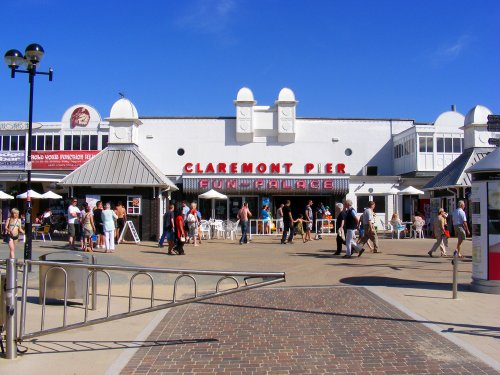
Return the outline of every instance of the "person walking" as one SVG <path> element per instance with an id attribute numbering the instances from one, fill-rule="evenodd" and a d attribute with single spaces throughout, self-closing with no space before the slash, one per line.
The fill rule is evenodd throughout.
<path id="1" fill-rule="evenodd" d="M 174 230 L 175 225 L 174 221 L 175 219 L 174 210 L 174 206 L 173 204 L 169 204 L 168 210 L 164 213 L 163 218 L 163 231 L 159 241 L 158 246 L 159 248 L 163 248 L 165 239 L 168 241 L 169 233 L 171 233 L 170 237 L 171 237 L 170 241 L 174 241 L 173 228 Z M 170 245 L 169 243 L 169 254 L 170 252 Z"/>
<path id="2" fill-rule="evenodd" d="M 277 232 L 280 233 L 283 231 L 283 209 L 284 205 L 285 204 L 281 203 L 276 212 L 276 220 Z"/>
<path id="3" fill-rule="evenodd" d="M 446 248 L 448 245 L 448 238 L 446 235 L 446 231 L 445 227 L 446 223 L 446 218 L 447 216 L 443 208 L 439 208 L 438 215 L 433 224 L 434 233 L 436 240 L 436 242 L 428 253 L 429 257 L 433 257 L 433 253 L 439 248 L 441 248 L 441 256 L 446 256 Z"/>
<path id="4" fill-rule="evenodd" d="M 464 258 L 461 252 L 461 245 L 463 241 L 465 241 L 467 235 L 470 235 L 470 233 L 467 222 L 467 218 L 465 212 L 464 213 L 465 204 L 463 200 L 459 200 L 457 207 L 453 212 L 452 216 L 452 220 L 454 228 L 454 231 L 457 237 L 458 241 L 456 250 L 460 258 Z"/>
<path id="5" fill-rule="evenodd" d="M 364 231 L 364 234 L 360 242 L 360 245 L 363 246 L 370 240 L 374 245 L 373 249 L 373 253 L 380 253 L 378 245 L 378 237 L 375 229 L 374 214 L 375 202 L 369 200 L 368 204 L 368 208 L 365 209 L 362 216 L 362 223 Z"/>
<path id="6" fill-rule="evenodd" d="M 105 208 L 102 212 L 101 217 L 102 215 L 102 221 L 104 229 L 105 237 L 105 245 L 106 253 L 110 252 L 114 252 L 115 246 L 114 235 L 115 229 L 115 220 L 118 218 L 115 212 L 111 209 L 111 205 L 109 202 L 105 204 Z"/>
<path id="7" fill-rule="evenodd" d="M 197 213 L 197 204 L 193 202 L 192 204 L 191 202 L 191 208 L 187 216 L 188 232 L 187 244 L 188 242 L 189 244 L 192 238 L 193 241 L 194 246 L 199 246 L 197 243 L 198 233 L 198 229 L 199 223 Z"/>
<path id="8" fill-rule="evenodd" d="M 305 234 L 305 241 L 311 241 L 311 233 L 313 225 L 314 218 L 313 215 L 313 211 L 312 209 L 313 201 L 309 199 L 308 203 L 305 208 L 305 219 L 306 223 Z"/>
<path id="9" fill-rule="evenodd" d="M 79 218 L 81 214 L 80 210 L 77 206 L 77 198 L 71 198 L 71 203 L 67 211 L 68 235 L 68 247 L 75 250 L 75 239 L 79 233 L 80 223 Z"/>
<path id="10" fill-rule="evenodd" d="M 343 223 L 345 216 L 344 205 L 341 203 L 337 203 L 335 207 L 336 219 L 336 225 L 337 229 L 336 234 L 336 243 L 337 247 L 335 252 L 334 255 L 340 255 L 341 253 L 342 245 L 346 245 L 345 236 L 345 232 L 344 228 Z"/>
<path id="11" fill-rule="evenodd" d="M 287 235 L 289 231 L 288 242 L 289 243 L 293 243 L 294 230 L 293 223 L 294 222 L 291 211 L 291 204 L 290 200 L 286 200 L 285 204 L 282 210 L 283 212 L 283 218 L 284 228 L 281 240 L 281 244 L 286 244 L 287 242 Z"/>
<path id="12" fill-rule="evenodd" d="M 352 207 L 352 201 L 348 199 L 344 203 L 345 210 L 344 219 L 342 225 L 345 231 L 346 254 L 342 258 L 351 258 L 352 254 L 351 252 L 353 248 L 358 251 L 358 258 L 362 255 L 364 251 L 363 247 L 356 244 L 354 240 L 355 232 L 359 225 L 359 220 L 357 216 L 357 212 Z"/>
<path id="13" fill-rule="evenodd" d="M 245 202 L 241 208 L 238 212 L 237 217 L 240 221 L 242 233 L 242 235 L 239 241 L 240 245 L 249 243 L 248 242 L 247 234 L 249 219 L 252 215 L 248 207 L 248 202 Z"/>
<path id="14" fill-rule="evenodd" d="M 4 231 L 5 235 L 5 239 L 8 245 L 10 252 L 10 258 L 15 258 L 15 249 L 20 233 L 23 234 L 25 233 L 22 227 L 22 222 L 19 216 L 19 210 L 15 208 L 11 209 L 10 217 L 6 220 Z"/>
<path id="15" fill-rule="evenodd" d="M 184 207 L 181 207 L 178 211 L 178 213 L 175 219 L 176 244 L 175 251 L 180 255 L 185 255 L 184 246 L 184 244 L 186 241 L 185 223 L 184 216 Z"/>

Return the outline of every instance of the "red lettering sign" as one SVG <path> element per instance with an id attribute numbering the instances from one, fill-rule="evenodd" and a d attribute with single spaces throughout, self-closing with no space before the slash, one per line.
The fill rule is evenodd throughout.
<path id="1" fill-rule="evenodd" d="M 340 173 L 345 174 L 345 164 L 340 163 L 338 164 L 337 165 L 337 173 Z"/>
<path id="2" fill-rule="evenodd" d="M 332 163 L 327 163 L 325 166 L 325 173 L 333 173 L 333 167 Z"/>
<path id="3" fill-rule="evenodd" d="M 318 180 L 312 180 L 311 182 L 310 180 L 310 184 L 309 186 L 313 189 L 318 189 L 320 188 L 320 184 Z"/>
<path id="4" fill-rule="evenodd" d="M 237 169 L 238 163 L 231 163 L 230 166 L 230 172 L 233 173 L 237 173 Z"/>
<path id="5" fill-rule="evenodd" d="M 280 172 L 280 164 L 278 163 L 271 163 L 270 168 L 270 173 L 275 173 L 279 174 Z"/>
<path id="6" fill-rule="evenodd" d="M 243 163 L 241 168 L 241 172 L 244 173 L 252 173 L 253 171 L 253 163 Z"/>
<path id="7" fill-rule="evenodd" d="M 226 173 L 226 163 L 219 163 L 217 167 L 218 173 Z"/>
<path id="8" fill-rule="evenodd" d="M 208 163 L 208 164 L 205 170 L 205 173 L 214 173 L 215 171 L 212 163 Z"/>
<path id="9" fill-rule="evenodd" d="M 311 163 L 307 163 L 305 166 L 305 173 L 309 173 L 314 169 L 314 165 Z"/>
<path id="10" fill-rule="evenodd" d="M 184 167 L 184 172 L 188 173 L 192 173 L 192 169 L 193 165 L 192 163 L 186 163 Z"/>
<path id="11" fill-rule="evenodd" d="M 74 170 L 99 153 L 101 151 L 32 151 L 32 168 L 39 170 Z"/>
<path id="12" fill-rule="evenodd" d="M 199 181 L 199 184 L 200 188 L 207 188 L 209 185 L 209 181 L 207 179 L 203 179 Z"/>
<path id="13" fill-rule="evenodd" d="M 262 163 L 261 163 L 257 165 L 257 171 L 262 174 L 266 172 L 267 168 L 266 164 Z"/>
<path id="14" fill-rule="evenodd" d="M 307 185 L 305 180 L 298 180 L 296 183 L 296 188 L 299 189 L 305 189 Z"/>
<path id="15" fill-rule="evenodd" d="M 272 189 L 278 189 L 278 180 L 269 180 L 268 185 L 269 188 Z"/>

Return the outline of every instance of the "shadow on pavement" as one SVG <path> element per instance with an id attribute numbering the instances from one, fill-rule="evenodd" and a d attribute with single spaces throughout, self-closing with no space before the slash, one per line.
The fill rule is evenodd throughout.
<path id="1" fill-rule="evenodd" d="M 358 277 L 354 276 L 340 279 L 339 282 L 350 285 L 361 286 L 380 286 L 404 288 L 420 289 L 443 290 L 451 290 L 451 283 L 437 282 L 414 280 L 380 276 L 362 276 Z M 459 291 L 471 291 L 470 285 L 458 284 Z"/>
<path id="2" fill-rule="evenodd" d="M 89 341 L 77 340 L 73 341 L 69 340 L 42 340 L 34 339 L 25 342 L 19 345 L 20 349 L 26 349 L 25 355 L 48 354 L 54 354 L 72 352 L 80 352 L 125 349 L 133 349 L 153 347 L 158 347 L 191 344 L 218 342 L 218 339 L 197 339 L 144 341 L 101 341 L 87 340 Z"/>

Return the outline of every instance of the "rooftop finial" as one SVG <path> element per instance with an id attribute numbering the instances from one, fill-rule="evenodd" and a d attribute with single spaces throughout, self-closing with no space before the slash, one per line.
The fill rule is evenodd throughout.
<path id="1" fill-rule="evenodd" d="M 121 92 L 117 93 L 119 94 L 121 98 L 125 98 L 125 94 Z"/>

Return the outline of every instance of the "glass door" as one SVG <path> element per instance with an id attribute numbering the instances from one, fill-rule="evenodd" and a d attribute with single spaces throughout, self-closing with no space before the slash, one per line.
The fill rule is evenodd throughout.
<path id="1" fill-rule="evenodd" d="M 242 197 L 229 197 L 229 219 L 232 220 L 237 220 L 237 215 L 239 210 L 242 206 Z"/>

